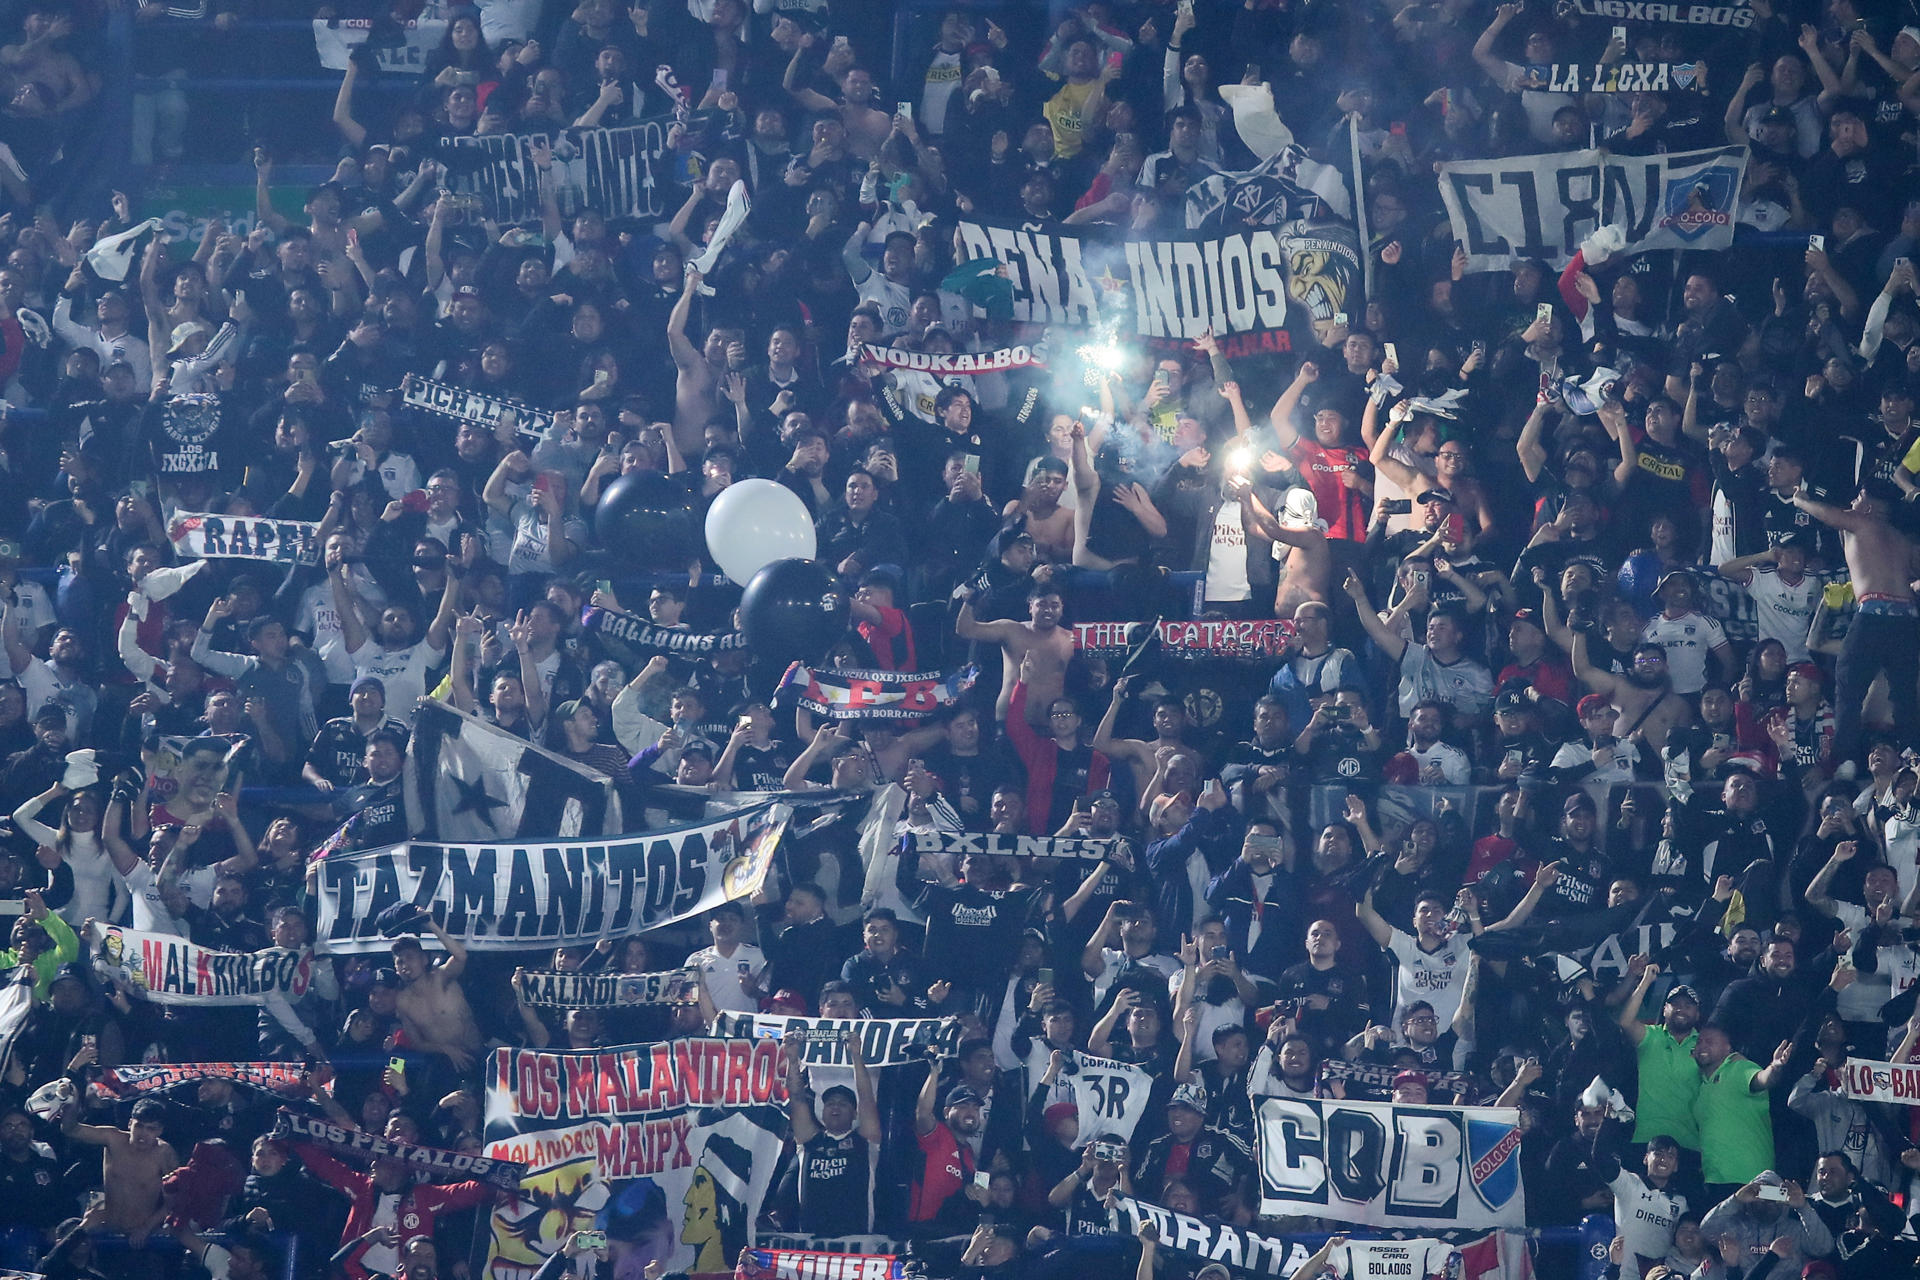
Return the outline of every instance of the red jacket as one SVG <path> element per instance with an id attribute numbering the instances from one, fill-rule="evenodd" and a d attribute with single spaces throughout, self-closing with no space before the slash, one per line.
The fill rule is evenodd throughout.
<path id="1" fill-rule="evenodd" d="M 398 1249 L 403 1250 L 407 1242 L 416 1237 L 433 1235 L 436 1215 L 469 1207 L 492 1199 L 493 1188 L 476 1180 L 443 1185 L 417 1184 L 402 1194 L 397 1210 Z M 299 1143 L 294 1146 L 310 1173 L 348 1196 L 351 1204 L 342 1240 L 358 1236 L 372 1229 L 378 1198 L 371 1174 L 359 1172 L 313 1144 Z M 355 1257 L 346 1263 L 348 1274 L 359 1280 L 367 1280 L 371 1273 Z"/>
<path id="2" fill-rule="evenodd" d="M 1027 801 L 1029 834 L 1048 835 L 1060 824 L 1049 820 L 1060 750 L 1056 742 L 1037 733 L 1026 720 L 1027 685 L 1020 680 L 1012 688 L 1005 727 L 1008 737 L 1028 773 Z M 1111 764 L 1105 753 L 1092 750 L 1087 785 L 1087 794 L 1107 789 Z"/>

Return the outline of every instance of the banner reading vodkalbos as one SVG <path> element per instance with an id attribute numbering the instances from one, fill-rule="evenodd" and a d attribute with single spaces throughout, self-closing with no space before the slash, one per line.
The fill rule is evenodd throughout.
<path id="1" fill-rule="evenodd" d="M 1516 259 L 1541 258 L 1558 269 L 1570 261 L 1584 239 L 1602 226 L 1614 225 L 1624 229 L 1627 255 L 1659 250 L 1723 249 L 1732 244 L 1738 201 L 1747 161 L 1746 148 L 1725 147 L 1691 152 L 1623 156 L 1595 150 L 1443 163 L 1440 185 L 1455 239 L 1464 246 L 1469 272 L 1507 270 Z"/>
<path id="2" fill-rule="evenodd" d="M 1516 1108 L 1465 1107 L 1270 1097 L 1260 1100 L 1256 1120 L 1262 1215 L 1318 1217 L 1368 1226 L 1481 1228 L 1525 1225 L 1525 1194 L 1521 1179 L 1519 1114 Z"/>
<path id="3" fill-rule="evenodd" d="M 409 903 L 430 913 L 448 932 L 474 950 L 492 951 L 590 944 L 686 919 L 757 891 L 792 812 L 784 804 L 763 804 L 709 821 L 629 837 L 478 844 L 409 843 L 329 857 L 321 865 L 318 881 L 318 933 L 333 954 L 384 954 L 392 945 L 377 920 L 390 907 Z"/>

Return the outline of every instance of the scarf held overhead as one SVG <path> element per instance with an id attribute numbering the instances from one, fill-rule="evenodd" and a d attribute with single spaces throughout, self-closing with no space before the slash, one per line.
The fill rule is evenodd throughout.
<path id="1" fill-rule="evenodd" d="M 680 1005 L 697 1003 L 697 974 L 695 970 L 682 969 L 648 973 L 592 973 L 520 970 L 514 974 L 517 996 L 527 1005 L 561 1008 L 610 1008 L 665 1004 Z"/>
<path id="2" fill-rule="evenodd" d="M 354 1160 L 395 1160 L 434 1181 L 479 1181 L 509 1193 L 516 1190 L 527 1167 L 523 1164 L 481 1155 L 471 1155 L 389 1139 L 378 1134 L 343 1127 L 324 1120 L 302 1115 L 283 1108 L 277 1114 L 271 1137 L 280 1140 L 290 1140 L 326 1148 L 332 1154 Z"/>
<path id="3" fill-rule="evenodd" d="M 952 704 L 973 685 L 979 671 L 972 664 L 948 673 L 915 673 L 875 670 L 837 670 L 811 669 L 796 661 L 786 672 L 776 693 L 776 700 L 785 696 L 810 712 L 840 720 L 872 719 L 885 720 L 920 719 Z"/>

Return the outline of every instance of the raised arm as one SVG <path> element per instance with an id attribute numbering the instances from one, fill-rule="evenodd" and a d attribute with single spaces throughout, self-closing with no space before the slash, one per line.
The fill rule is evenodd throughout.
<path id="1" fill-rule="evenodd" d="M 369 637 L 359 615 L 357 595 L 347 575 L 347 565 L 343 561 L 333 566 L 329 573 L 331 589 L 342 633 L 342 639 L 349 655 L 365 645 Z"/>
<path id="2" fill-rule="evenodd" d="M 1638 1015 L 1645 996 L 1660 973 L 1660 966 L 1649 963 L 1642 971 L 1638 981 L 1629 993 L 1620 1010 L 1617 1020 L 1618 1025 L 1629 1040 L 1637 1047 L 1648 1033 L 1647 1025 L 1640 1020 Z"/>
<path id="3" fill-rule="evenodd" d="M 1348 569 L 1341 587 L 1352 600 L 1361 623 L 1378 648 L 1391 660 L 1398 663 L 1404 655 L 1408 642 L 1386 626 L 1371 605 L 1364 585 L 1356 573 Z"/>
<path id="4" fill-rule="evenodd" d="M 1285 453 L 1299 441 L 1299 434 L 1294 422 L 1294 416 L 1306 386 L 1317 380 L 1319 373 L 1317 365 L 1311 359 L 1302 362 L 1294 378 L 1277 399 L 1269 415 L 1275 438 L 1281 452 Z"/>
<path id="5" fill-rule="evenodd" d="M 1548 459 L 1547 451 L 1541 442 L 1550 405 L 1545 399 L 1539 399 L 1525 423 L 1516 444 L 1516 451 L 1529 483 L 1537 482 Z"/>

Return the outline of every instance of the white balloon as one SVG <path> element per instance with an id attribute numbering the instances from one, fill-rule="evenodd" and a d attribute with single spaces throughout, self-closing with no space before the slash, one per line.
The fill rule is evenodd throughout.
<path id="1" fill-rule="evenodd" d="M 770 479 L 752 478 L 732 483 L 717 496 L 707 512 L 704 532 L 711 556 L 728 578 L 744 587 L 759 570 L 774 561 L 791 558 L 813 560 L 817 549 L 814 523 L 800 497 L 786 487 Z"/>

